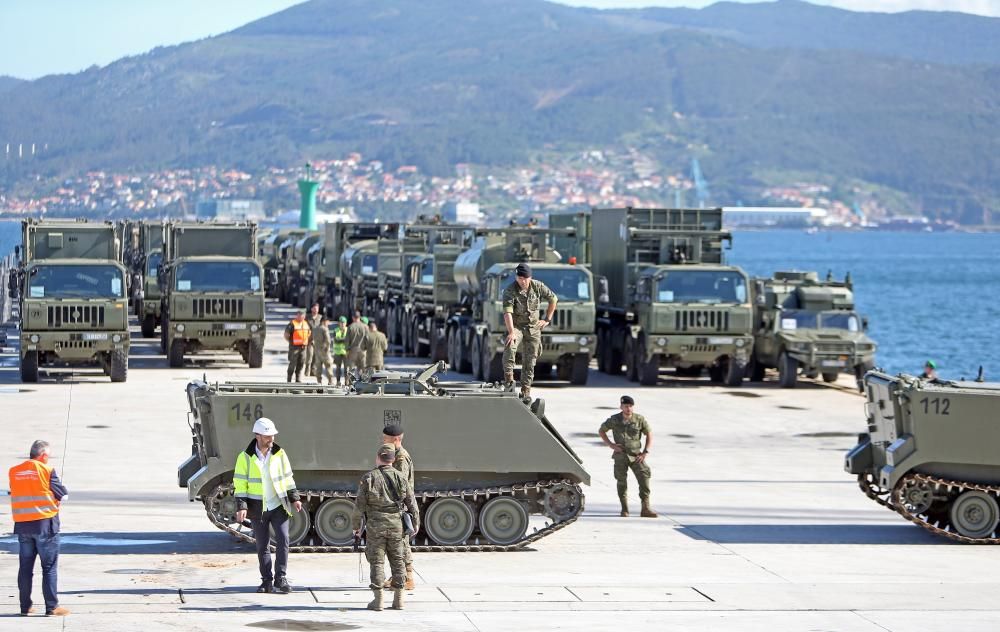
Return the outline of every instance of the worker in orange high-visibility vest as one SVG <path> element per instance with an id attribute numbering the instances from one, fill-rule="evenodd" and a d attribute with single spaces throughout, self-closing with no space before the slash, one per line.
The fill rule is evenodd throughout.
<path id="1" fill-rule="evenodd" d="M 291 382 L 294 374 L 296 383 L 301 381 L 301 375 L 305 362 L 305 353 L 311 339 L 311 325 L 305 318 L 305 312 L 300 309 L 292 320 L 285 326 L 284 337 L 289 344 L 288 358 L 289 362 L 287 373 L 287 382 Z"/>
<path id="2" fill-rule="evenodd" d="M 53 467 L 48 465 L 49 443 L 38 439 L 31 445 L 29 459 L 9 469 L 11 511 L 14 522 L 14 532 L 19 542 L 19 563 L 18 582 L 21 616 L 27 616 L 34 612 L 31 598 L 34 566 L 36 557 L 40 558 L 43 576 L 42 584 L 46 616 L 66 616 L 70 610 L 59 606 L 57 590 L 57 568 L 59 549 L 59 502 L 67 496 L 67 490 L 61 483 Z"/>

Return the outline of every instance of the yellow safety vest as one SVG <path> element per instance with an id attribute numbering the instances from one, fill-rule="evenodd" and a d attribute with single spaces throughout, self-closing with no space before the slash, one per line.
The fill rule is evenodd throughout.
<path id="1" fill-rule="evenodd" d="M 237 457 L 233 479 L 234 489 L 234 495 L 238 498 L 254 499 L 263 502 L 263 483 L 257 460 L 245 451 L 241 451 Z M 288 492 L 296 488 L 291 467 L 284 450 L 279 449 L 271 454 L 268 464 L 269 475 L 282 506 L 288 514 L 292 515 L 294 510 L 288 498 Z"/>

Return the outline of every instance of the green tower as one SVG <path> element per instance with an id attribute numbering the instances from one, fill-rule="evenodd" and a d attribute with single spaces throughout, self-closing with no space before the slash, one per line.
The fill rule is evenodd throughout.
<path id="1" fill-rule="evenodd" d="M 306 163 L 305 167 L 306 171 L 305 178 L 298 181 L 298 185 L 301 196 L 300 221 L 300 228 L 312 231 L 317 230 L 316 213 L 316 193 L 319 183 L 311 179 L 311 163 Z"/>

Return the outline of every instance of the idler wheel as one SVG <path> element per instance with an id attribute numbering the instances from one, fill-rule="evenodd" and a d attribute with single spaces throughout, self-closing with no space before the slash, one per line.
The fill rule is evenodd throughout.
<path id="1" fill-rule="evenodd" d="M 470 536 L 475 526 L 475 519 L 473 511 L 467 503 L 455 498 L 437 498 L 429 507 L 424 517 L 423 524 L 425 530 L 432 540 L 441 545 L 458 545 L 464 543 Z"/>
<path id="2" fill-rule="evenodd" d="M 324 543 L 331 546 L 345 546 L 353 544 L 352 515 L 355 506 L 352 501 L 342 498 L 326 500 L 316 513 L 314 521 L 317 534 Z"/>
<path id="3" fill-rule="evenodd" d="M 959 534 L 971 538 L 983 538 L 991 536 L 995 531 L 1000 520 L 1000 508 L 995 498 L 987 493 L 977 490 L 968 490 L 959 495 L 952 504 L 949 514 L 951 524 Z"/>
<path id="4" fill-rule="evenodd" d="M 562 521 L 570 518 L 582 509 L 583 497 L 577 487 L 563 483 L 559 483 L 545 490 L 544 495 L 544 514 L 555 521 Z"/>
<path id="5" fill-rule="evenodd" d="M 527 531 L 529 520 L 528 513 L 523 504 L 509 497 L 498 497 L 490 500 L 482 508 L 479 515 L 479 528 L 482 533 L 491 543 L 499 545 L 509 545 L 521 539 Z"/>

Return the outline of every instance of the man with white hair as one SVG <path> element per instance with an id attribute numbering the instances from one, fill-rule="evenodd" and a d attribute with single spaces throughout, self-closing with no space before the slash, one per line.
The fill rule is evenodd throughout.
<path id="1" fill-rule="evenodd" d="M 253 427 L 254 438 L 243 452 L 237 456 L 234 474 L 234 493 L 238 503 L 236 517 L 237 523 L 242 523 L 249 513 L 252 522 L 262 582 L 257 589 L 258 593 L 276 592 L 285 594 L 293 592 L 287 580 L 287 562 L 289 551 L 289 519 L 293 514 L 302 510 L 302 504 L 295 486 L 292 469 L 286 453 L 273 441 L 278 432 L 272 420 L 263 417 L 256 420 Z M 275 540 L 275 564 L 273 574 L 271 556 L 269 550 L 269 537 L 272 528 Z"/>

